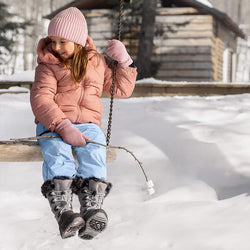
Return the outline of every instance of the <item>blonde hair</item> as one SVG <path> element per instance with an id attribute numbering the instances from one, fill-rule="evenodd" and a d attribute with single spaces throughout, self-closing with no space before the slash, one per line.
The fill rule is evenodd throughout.
<path id="1" fill-rule="evenodd" d="M 66 60 L 59 58 L 59 59 L 65 66 L 67 68 L 71 69 L 71 77 L 74 82 L 77 83 L 81 82 L 85 75 L 87 70 L 88 63 L 89 53 L 91 53 L 95 54 L 93 55 L 98 57 L 98 63 L 99 61 L 99 54 L 96 50 L 92 49 L 85 49 L 87 48 L 80 46 L 82 45 L 75 44 L 75 51 L 73 56 L 72 61 L 68 59 Z"/>

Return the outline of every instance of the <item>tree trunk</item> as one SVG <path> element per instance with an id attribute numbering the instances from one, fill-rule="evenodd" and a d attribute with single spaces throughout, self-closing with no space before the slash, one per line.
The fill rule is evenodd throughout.
<path id="1" fill-rule="evenodd" d="M 142 20 L 140 36 L 139 41 L 139 46 L 137 56 L 137 60 L 136 64 L 138 68 L 138 79 L 146 78 L 151 76 L 151 59 L 153 43 L 155 26 L 155 20 L 156 6 L 157 0 L 145 0 L 143 1 L 142 12 Z"/>

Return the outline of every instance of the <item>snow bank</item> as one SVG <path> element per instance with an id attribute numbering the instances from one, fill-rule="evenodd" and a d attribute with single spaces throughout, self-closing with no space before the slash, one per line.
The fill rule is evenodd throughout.
<path id="1" fill-rule="evenodd" d="M 64 240 L 60 239 L 56 222 L 50 210 L 48 202 L 40 193 L 40 187 L 43 181 L 41 174 L 41 162 L 25 163 L 0 163 L 0 196 L 1 202 L 0 249 L 7 250 L 87 249 L 118 250 L 134 249 L 139 250 L 184 250 L 248 250 L 250 246 L 249 239 L 250 217 L 250 198 L 246 195 L 250 189 L 250 160 L 249 156 L 250 142 L 250 94 L 213 97 L 166 97 L 134 98 L 123 100 L 115 100 L 111 144 L 124 146 L 132 151 L 142 163 L 149 178 L 154 181 L 156 194 L 150 198 L 146 193 L 144 177 L 136 162 L 126 152 L 117 150 L 117 161 L 108 164 L 108 178 L 113 184 L 113 189 L 105 201 L 104 207 L 109 216 L 109 228 L 92 241 L 84 241 L 76 237 Z M 1 140 L 35 135 L 34 119 L 29 104 L 29 94 L 1 94 L 0 99 L 0 109 L 1 123 L 0 136 Z M 109 100 L 103 99 L 104 108 L 103 129 L 106 130 Z M 75 196 L 74 207 L 78 212 L 79 205 Z"/>

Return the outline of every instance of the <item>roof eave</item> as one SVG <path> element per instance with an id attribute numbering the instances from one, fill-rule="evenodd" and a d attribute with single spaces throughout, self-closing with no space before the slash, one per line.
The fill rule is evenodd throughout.
<path id="1" fill-rule="evenodd" d="M 214 8 L 212 8 L 202 3 L 195 0 L 175 0 L 177 4 L 179 2 L 180 2 L 188 4 L 200 10 L 201 12 L 210 14 L 220 21 L 238 36 L 244 39 L 246 38 L 246 35 L 244 33 L 234 21 L 226 14 Z"/>
<path id="2" fill-rule="evenodd" d="M 72 7 L 76 7 L 80 9 L 95 9 L 102 8 L 108 4 L 108 0 L 94 0 L 96 1 L 90 0 L 75 0 L 65 5 L 49 14 L 45 16 L 44 17 L 44 18 L 49 19 L 51 19 L 57 14 L 61 11 L 67 8 Z"/>

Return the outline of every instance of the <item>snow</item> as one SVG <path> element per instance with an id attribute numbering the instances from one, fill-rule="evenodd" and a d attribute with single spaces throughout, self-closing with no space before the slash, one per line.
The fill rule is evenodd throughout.
<path id="1" fill-rule="evenodd" d="M 33 70 L 28 70 L 26 71 L 25 71 L 11 75 L 0 75 L 0 80 L 5 81 L 3 80 L 8 81 L 32 81 L 30 82 L 34 81 L 35 71 Z"/>
<path id="2" fill-rule="evenodd" d="M 196 1 L 201 3 L 211 8 L 213 8 L 213 5 L 207 0 L 196 0 Z"/>
<path id="3" fill-rule="evenodd" d="M 136 83 L 143 84 L 172 84 L 176 85 L 179 84 L 183 85 L 188 84 L 200 84 L 198 85 L 205 84 L 228 84 L 224 82 L 196 82 L 178 81 L 180 82 L 167 81 L 156 79 L 152 77 L 148 78 L 142 79 L 137 81 Z M 35 71 L 33 70 L 29 70 L 18 73 L 11 75 L 0 75 L 0 81 L 25 81 L 32 82 L 34 81 Z M 248 84 L 250 83 L 243 81 L 240 81 L 232 83 L 235 84 L 239 84 L 243 85 Z"/>
<path id="4" fill-rule="evenodd" d="M 41 162 L 17 163 L 0 162 L 0 197 L 1 203 L 0 250 L 46 250 L 77 249 L 124 250 L 130 249 L 141 250 L 244 250 L 250 250 L 249 234 L 250 222 L 250 198 L 248 194 L 250 187 L 250 160 L 249 156 L 250 142 L 250 94 L 207 97 L 188 96 L 184 97 L 161 97 L 133 98 L 115 101 L 111 140 L 111 144 L 125 147 L 134 153 L 141 162 L 149 178 L 154 181 L 156 193 L 152 196 L 147 195 L 145 179 L 137 163 L 128 153 L 122 150 L 116 150 L 117 156 L 116 160 L 108 165 L 108 180 L 113 183 L 113 189 L 104 202 L 104 208 L 110 217 L 108 229 L 91 241 L 84 241 L 76 237 L 62 240 L 59 235 L 56 221 L 50 210 L 48 202 L 40 193 L 40 187 L 43 182 L 41 174 Z M 0 94 L 0 140 L 31 136 L 35 134 L 34 120 L 29 103 L 29 93 L 22 94 Z M 109 99 L 102 99 L 104 106 L 103 129 L 106 130 L 108 113 Z M 74 196 L 74 209 L 79 211 L 79 204 Z"/>

